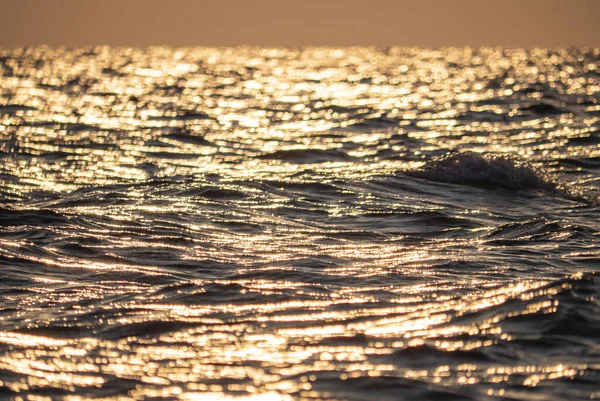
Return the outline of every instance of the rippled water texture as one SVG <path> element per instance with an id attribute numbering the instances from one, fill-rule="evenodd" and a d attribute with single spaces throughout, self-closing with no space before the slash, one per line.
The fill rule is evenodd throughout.
<path id="1" fill-rule="evenodd" d="M 36 400 L 132 399 L 283 400 L 571 400 L 600 398 L 600 230 L 598 192 L 600 185 L 600 50 L 410 49 L 401 48 L 293 49 L 61 49 L 30 48 L 0 52 L 0 397 Z"/>

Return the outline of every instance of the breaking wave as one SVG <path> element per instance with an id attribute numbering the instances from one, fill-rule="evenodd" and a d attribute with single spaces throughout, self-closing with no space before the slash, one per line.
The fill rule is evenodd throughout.
<path id="1" fill-rule="evenodd" d="M 470 152 L 455 153 L 435 158 L 420 169 L 409 171 L 410 175 L 434 181 L 490 187 L 499 187 L 518 190 L 523 189 L 534 189 L 555 191 L 561 186 L 545 173 L 515 158 L 506 155 L 490 154 L 481 154 Z"/>

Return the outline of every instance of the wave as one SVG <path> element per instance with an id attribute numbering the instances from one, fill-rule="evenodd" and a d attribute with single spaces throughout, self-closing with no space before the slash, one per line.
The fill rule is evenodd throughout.
<path id="1" fill-rule="evenodd" d="M 580 239 L 592 237 L 597 234 L 597 230 L 583 225 L 572 225 L 556 220 L 552 220 L 542 217 L 536 217 L 531 219 L 522 221 L 505 223 L 497 227 L 484 237 L 485 241 L 489 244 L 493 243 L 499 245 L 515 244 L 524 241 L 549 241 L 553 238 L 560 237 L 564 240 L 567 239 Z"/>
<path id="2" fill-rule="evenodd" d="M 560 195 L 570 200 L 596 205 L 600 203 L 600 198 L 596 192 L 589 188 L 577 187 L 562 181 L 538 168 L 532 166 L 523 160 L 505 154 L 483 154 L 471 152 L 460 152 L 433 158 L 422 168 L 405 171 L 407 175 L 432 181 L 476 186 L 486 188 L 499 188 L 520 191 L 543 191 Z"/>
<path id="3" fill-rule="evenodd" d="M 336 149 L 291 149 L 289 150 L 281 150 L 258 156 L 260 159 L 275 160 L 279 160 L 291 163 L 306 164 L 312 164 L 328 162 L 345 161 L 353 161 L 355 158 L 340 150 Z"/>
<path id="4" fill-rule="evenodd" d="M 0 208 L 0 227 L 23 226 L 40 226 L 65 224 L 69 223 L 68 218 L 58 213 L 51 210 L 41 209 L 43 210 L 15 210 Z"/>
<path id="5" fill-rule="evenodd" d="M 509 156 L 493 154 L 481 154 L 470 152 L 447 154 L 433 159 L 420 169 L 407 171 L 409 175 L 434 181 L 489 187 L 499 187 L 511 189 L 534 189 L 556 191 L 560 186 L 543 172 L 523 162 Z"/>
<path id="6" fill-rule="evenodd" d="M 567 113 L 567 111 L 563 109 L 548 103 L 536 103 L 523 108 L 522 106 L 521 111 L 537 115 L 539 114 L 544 115 L 554 115 Z"/>
<path id="7" fill-rule="evenodd" d="M 215 146 L 211 142 L 207 141 L 203 136 L 199 136 L 189 131 L 185 130 L 180 130 L 173 133 L 166 135 L 166 138 L 174 140 L 180 142 L 188 144 L 204 146 Z"/>

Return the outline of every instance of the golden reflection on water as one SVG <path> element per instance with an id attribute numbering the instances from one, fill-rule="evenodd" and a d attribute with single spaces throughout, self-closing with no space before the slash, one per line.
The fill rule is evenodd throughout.
<path id="1" fill-rule="evenodd" d="M 582 155 L 598 159 L 600 149 L 585 142 L 599 121 L 597 104 L 585 106 L 586 115 L 575 109 L 550 117 L 530 118 L 513 96 L 528 84 L 564 85 L 564 96 L 594 96 L 600 89 L 593 62 L 585 64 L 580 75 L 559 66 L 573 56 L 566 50 L 547 50 L 457 49 L 440 50 L 351 48 L 347 49 L 95 49 L 95 56 L 81 50 L 34 48 L 24 60 L 42 59 L 39 67 L 26 63 L 11 65 L 13 75 L 0 78 L 1 93 L 11 102 L 0 106 L 0 133 L 6 158 L 0 172 L 17 178 L 3 183 L 4 197 L 15 201 L 38 197 L 41 206 L 55 194 L 73 196 L 73 205 L 61 206 L 66 216 L 86 216 L 86 227 L 71 235 L 91 242 L 87 249 L 101 248 L 91 240 L 109 242 L 110 252 L 96 258 L 67 254 L 56 245 L 39 250 L 26 239 L 2 240 L 2 256 L 62 271 L 55 278 L 38 276 L 30 297 L 19 302 L 18 326 L 0 330 L 0 342 L 6 350 L 0 362 L 0 369 L 20 375 L 1 379 L 0 385 L 25 395 L 30 389 L 56 388 L 67 392 L 110 385 L 107 378 L 140 382 L 125 396 L 107 395 L 106 399 L 174 398 L 188 400 L 258 401 L 329 398 L 329 390 L 316 387 L 317 374 L 342 381 L 368 377 L 404 378 L 441 386 L 485 384 L 482 395 L 520 398 L 506 384 L 517 379 L 526 387 L 561 378 L 574 378 L 593 365 L 584 363 L 502 364 L 494 362 L 412 366 L 410 357 L 397 351 L 422 347 L 443 353 L 482 351 L 514 339 L 501 325 L 510 318 L 556 313 L 559 301 L 551 297 L 569 286 L 542 280 L 523 280 L 510 283 L 467 276 L 451 281 L 434 278 L 436 263 L 476 259 L 463 249 L 486 249 L 477 233 L 493 231 L 488 226 L 470 228 L 471 238 L 412 243 L 402 240 L 428 232 L 426 227 L 408 227 L 406 232 L 370 242 L 330 241 L 332 236 L 363 233 L 366 212 L 386 218 L 382 198 L 353 187 L 351 182 L 367 183 L 372 178 L 421 167 L 430 156 L 453 150 L 517 154 L 535 163 Z M 173 290 L 173 300 L 135 277 L 183 277 L 177 266 L 162 266 L 149 257 L 140 262 L 136 249 L 173 253 L 181 261 L 235 264 L 238 279 L 184 278 L 178 281 L 198 289 L 198 301 L 178 302 L 185 289 Z M 315 254 L 336 261 L 319 273 L 340 280 L 311 285 L 288 280 L 243 278 L 257 272 L 295 272 L 293 265 Z M 262 295 L 251 302 L 202 301 L 207 285 L 240 286 L 242 295 Z M 286 186 L 343 181 L 333 199 L 311 199 L 324 194 L 299 192 L 294 206 L 285 192 Z M 431 204 L 390 192 L 386 201 L 415 213 L 436 211 Z M 56 323 L 63 320 L 64 326 L 82 330 L 87 336 L 43 334 L 43 322 Z M 80 284 L 70 274 L 95 274 L 113 272 L 113 280 Z M 174 226 L 190 240 L 180 243 L 159 230 Z M 287 218 L 279 212 L 287 207 L 306 214 L 306 219 Z M 229 228 L 251 224 L 270 227 L 259 233 Z M 531 89 L 526 96 L 533 105 L 543 97 L 541 91 Z M 373 281 L 358 288 L 343 282 L 347 278 Z M 102 329 L 123 328 L 125 335 L 103 336 Z M 401 275 L 420 278 L 402 285 L 390 278 Z M 487 212 L 484 206 L 464 212 L 483 219 Z M 134 222 L 135 226 L 114 234 L 115 227 Z M 176 194 L 165 180 L 179 180 Z M 485 117 L 467 122 L 468 112 Z M 354 219 L 351 228 L 335 219 Z M 581 139 L 564 154 L 564 144 Z M 41 400 L 49 397 L 24 395 L 22 399 Z M 92 399 L 66 394 L 64 400 Z M 151 324 L 168 327 L 153 334 Z M 318 218 L 326 213 L 328 225 Z M 384 303 L 376 293 L 386 293 Z"/>
<path id="2" fill-rule="evenodd" d="M 561 287 L 548 287 L 543 283 L 530 282 L 493 289 L 465 298 L 451 298 L 444 302 L 416 302 L 391 308 L 362 309 L 365 299 L 345 298 L 346 309 L 339 313 L 318 312 L 339 301 L 334 299 L 320 301 L 297 301 L 248 305 L 169 305 L 122 303 L 119 308 L 135 310 L 136 314 L 106 320 L 104 324 L 111 326 L 154 321 L 194 323 L 194 327 L 172 331 L 155 337 L 129 337 L 112 341 L 79 337 L 77 341 L 11 332 L 0 332 L 0 342 L 17 347 L 3 356 L 0 368 L 26 375 L 26 381 L 13 382 L 7 379 L 3 384 L 14 391 L 50 386 L 69 390 L 78 387 L 99 387 L 106 381 L 99 373 L 134 379 L 149 386 L 139 386 L 129 394 L 132 399 L 151 397 L 175 397 L 183 399 L 255 400 L 288 399 L 295 394 L 312 393 L 312 372 L 330 371 L 343 380 L 361 377 L 392 376 L 442 383 L 472 384 L 482 382 L 497 384 L 508 381 L 514 374 L 525 375 L 523 386 L 535 386 L 541 381 L 574 376 L 587 368 L 587 364 L 573 364 L 513 366 L 468 363 L 452 367 L 420 368 L 402 368 L 392 363 L 372 363 L 372 357 L 390 355 L 397 349 L 419 346 L 435 338 L 432 347 L 448 352 L 486 348 L 511 338 L 503 334 L 499 325 L 504 319 L 540 312 L 551 313 L 558 301 L 544 300 L 546 296 L 557 293 Z M 536 298 L 543 300 L 527 305 L 523 309 L 497 313 L 473 324 L 449 324 L 449 313 L 467 314 L 494 305 L 501 305 L 508 299 L 530 300 Z M 219 319 L 207 318 L 217 310 L 247 317 L 238 323 L 228 324 Z M 366 333 L 365 344 L 326 345 L 326 339 L 349 338 Z M 267 331 L 262 328 L 282 322 L 309 323 L 305 328 L 283 328 Z M 247 286 L 279 292 L 281 283 L 261 281 Z M 497 340 L 451 340 L 462 334 L 475 335 L 483 333 L 490 335 Z M 316 310 L 313 315 L 288 313 L 281 319 L 276 312 L 290 310 Z M 225 386 L 218 384 L 201 384 L 225 378 L 241 382 Z M 360 323 L 360 316 L 371 318 Z M 239 397 L 232 395 L 238 392 L 247 394 Z"/>
<path id="3" fill-rule="evenodd" d="M 455 49 L 451 51 L 393 50 L 387 55 L 366 48 L 346 49 L 340 57 L 337 50 L 307 49 L 303 51 L 251 49 L 222 50 L 206 49 L 178 51 L 156 47 L 145 53 L 130 49 L 99 50 L 107 56 L 90 57 L 57 49 L 30 49 L 45 60 L 34 76 L 26 64 L 12 69 L 29 77 L 3 77 L 3 93 L 11 93 L 16 109 L 1 117 L 0 127 L 23 152 L 40 157 L 33 160 L 14 159 L 7 169 L 20 170 L 23 179 L 17 193 L 31 189 L 68 191 L 91 183 L 105 185 L 144 178 L 169 177 L 180 175 L 226 174 L 228 178 L 281 179 L 293 174 L 297 166 L 250 157 L 257 154 L 298 149 L 337 149 L 350 142 L 357 145 L 347 155 L 363 159 L 360 166 L 353 162 L 338 163 L 341 174 L 352 176 L 354 170 L 362 172 L 362 178 L 393 168 L 402 169 L 407 165 L 383 165 L 379 155 L 382 150 L 405 152 L 406 147 L 389 140 L 393 134 L 405 134 L 424 143 L 419 152 L 438 147 L 440 138 L 445 138 L 445 146 L 452 149 L 467 145 L 471 151 L 494 151 L 516 153 L 529 157 L 541 150 L 552 152 L 570 138 L 586 134 L 590 126 L 572 127 L 573 114 L 563 114 L 557 118 L 510 122 L 502 117 L 520 114 L 511 102 L 476 105 L 491 98 L 509 99 L 520 87 L 514 83 L 510 89 L 487 87 L 482 83 L 510 68 L 516 68 L 520 84 L 543 83 L 551 87 L 566 81 L 569 94 L 591 95 L 599 90 L 597 80 L 572 77 L 546 60 L 547 52 L 541 49 L 529 52 L 515 50 L 508 57 L 500 49 L 483 49 L 475 59 L 471 49 Z M 182 129 L 202 137 L 209 142 L 182 142 L 165 134 Z M 381 132 L 355 132 L 352 125 L 381 118 Z M 467 111 L 500 116 L 465 124 L 456 118 Z M 538 137 L 540 128 L 551 132 L 552 140 L 532 148 L 526 146 Z M 64 151 L 62 161 L 44 162 L 44 155 Z M 344 136 L 323 137 L 322 132 L 344 129 Z M 476 131 L 485 132 L 479 147 L 472 135 Z M 401 117 L 399 128 L 387 123 L 387 119 Z M 533 102 L 543 94 L 534 91 L 528 95 Z M 425 132 L 415 131 L 403 124 L 414 124 Z M 515 80 L 509 76 L 501 84 L 508 85 Z M 527 66 L 526 60 L 533 60 L 538 66 Z M 321 166 L 329 172 L 336 166 Z M 150 170 L 142 168 L 146 163 L 154 167 Z M 591 63 L 585 66 L 586 71 L 595 66 Z"/>

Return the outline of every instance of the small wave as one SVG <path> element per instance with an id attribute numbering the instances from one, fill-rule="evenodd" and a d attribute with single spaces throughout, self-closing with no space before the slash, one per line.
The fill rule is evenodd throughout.
<path id="1" fill-rule="evenodd" d="M 398 120 L 384 116 L 371 116 L 373 117 L 368 117 L 361 119 L 355 123 L 351 124 L 351 126 L 356 128 L 377 129 L 394 127 L 398 125 Z"/>
<path id="2" fill-rule="evenodd" d="M 192 110 L 179 110 L 171 115 L 167 115 L 147 116 L 148 120 L 155 121 L 183 120 L 208 120 L 212 118 L 206 113 Z"/>
<path id="3" fill-rule="evenodd" d="M 563 165 L 587 168 L 591 169 L 595 169 L 600 167 L 600 157 L 566 157 L 557 161 L 562 165 Z"/>
<path id="4" fill-rule="evenodd" d="M 564 197 L 570 200 L 596 205 L 600 203 L 600 199 L 597 193 L 588 188 L 578 187 L 562 182 L 543 171 L 530 165 L 523 161 L 507 155 L 495 154 L 480 154 L 472 152 L 461 152 L 434 158 L 424 166 L 419 169 L 409 170 L 404 173 L 410 176 L 440 182 L 469 185 L 487 188 L 498 188 L 527 191 L 533 190 L 550 192 Z"/>
<path id="5" fill-rule="evenodd" d="M 566 113 L 566 111 L 558 107 L 551 104 L 545 103 L 539 103 L 524 107 L 520 110 L 523 111 L 535 114 L 548 115 L 554 115 Z"/>
<path id="6" fill-rule="evenodd" d="M 427 344 L 424 344 L 397 350 L 387 357 L 390 362 L 394 362 L 401 366 L 427 367 L 431 360 L 437 360 L 440 364 L 443 360 L 446 364 L 471 362 L 474 363 L 488 363 L 494 360 L 487 353 L 480 349 L 466 350 L 455 350 L 451 352 L 446 351 Z"/>
<path id="7" fill-rule="evenodd" d="M 196 135 L 188 131 L 181 130 L 167 135 L 166 137 L 173 140 L 184 143 L 195 145 L 208 146 L 212 146 L 213 144 L 206 140 L 204 137 Z"/>
<path id="8" fill-rule="evenodd" d="M 518 190 L 523 189 L 533 189 L 554 191 L 558 189 L 559 185 L 548 177 L 545 173 L 511 157 L 505 155 L 479 154 L 471 152 L 449 154 L 434 159 L 420 169 L 408 171 L 409 175 L 434 181 L 490 187 L 498 187 Z"/>
<path id="9" fill-rule="evenodd" d="M 292 163 L 305 164 L 339 161 L 350 161 L 356 159 L 341 150 L 335 149 L 292 149 L 290 150 L 282 150 L 271 153 L 260 155 L 259 158 L 264 159 L 280 160 Z"/>
<path id="10" fill-rule="evenodd" d="M 573 340 L 580 339 L 596 340 L 600 327 L 599 311 L 600 305 L 597 301 L 599 290 L 599 276 L 595 273 L 585 273 L 552 282 L 530 294 L 534 297 L 527 299 L 522 297 L 516 302 L 511 304 L 513 309 L 500 324 L 503 332 L 507 332 L 514 336 L 514 340 L 526 340 L 520 337 L 524 334 L 529 338 L 552 340 L 561 336 L 570 338 Z M 541 309 L 535 313 L 514 313 L 521 307 L 523 311 L 533 310 L 531 306 L 546 300 L 552 301 L 554 306 L 546 310 Z M 509 304 L 505 304 L 502 308 L 507 308 Z"/>
<path id="11" fill-rule="evenodd" d="M 29 225 L 36 226 L 67 224 L 70 221 L 64 216 L 51 210 L 13 210 L 0 208 L 0 227 L 21 226 Z"/>
<path id="12" fill-rule="evenodd" d="M 566 224 L 560 221 L 555 221 L 549 220 L 543 217 L 537 217 L 525 221 L 511 222 L 501 225 L 493 230 L 483 238 L 490 244 L 492 243 L 500 245 L 514 244 L 523 241 L 549 241 L 558 237 L 564 239 L 568 238 L 573 239 L 586 239 L 591 238 L 598 232 L 590 227 Z"/>
<path id="13" fill-rule="evenodd" d="M 36 108 L 20 104 L 6 104 L 4 105 L 0 105 L 0 115 L 10 115 L 14 114 L 19 111 L 33 111 L 37 110 Z"/>

